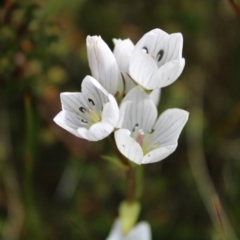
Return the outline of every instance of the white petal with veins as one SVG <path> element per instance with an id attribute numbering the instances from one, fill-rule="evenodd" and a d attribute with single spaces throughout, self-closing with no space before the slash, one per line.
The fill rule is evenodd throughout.
<path id="1" fill-rule="evenodd" d="M 79 126 L 78 124 L 70 121 L 68 119 L 66 116 L 65 111 L 62 111 L 60 112 L 55 116 L 54 121 L 60 126 L 74 135 L 78 137 L 80 137 L 77 131 L 77 130 Z"/>
<path id="2" fill-rule="evenodd" d="M 112 52 L 108 46 L 102 39 L 100 36 L 88 36 L 86 40 L 87 44 L 87 50 L 88 60 L 92 75 L 108 92 L 115 96 L 117 93 L 121 95 L 123 92 L 123 81 L 115 58 Z"/>
<path id="3" fill-rule="evenodd" d="M 119 150 L 125 157 L 134 162 L 140 165 L 143 158 L 143 154 L 141 146 L 130 136 L 131 132 L 129 130 L 125 129 L 120 129 L 115 132 L 115 139 L 117 146 Z"/>
<path id="4" fill-rule="evenodd" d="M 140 126 L 139 131 L 141 127 L 144 132 L 149 132 L 153 126 L 156 120 L 157 116 L 157 111 L 156 107 L 153 102 L 141 87 L 137 86 L 136 86 L 127 94 L 123 101 L 132 101 L 132 103 L 127 106 L 125 110 L 125 114 L 126 116 L 123 121 L 122 126 L 121 128 L 125 128 L 128 129 L 132 131 L 136 125 Z M 120 110 L 122 107 L 121 105 Z"/>
<path id="5" fill-rule="evenodd" d="M 106 137 L 113 131 L 114 127 L 110 124 L 106 122 L 100 122 L 93 124 L 88 130 L 84 128 L 79 128 L 78 131 L 79 135 L 84 137 L 85 135 L 87 140 L 88 139 L 90 141 L 98 141 L 103 139 Z"/>
<path id="6" fill-rule="evenodd" d="M 153 101 L 156 106 L 159 104 L 161 96 L 161 89 L 159 88 L 155 89 L 149 94 L 150 99 Z"/>
<path id="7" fill-rule="evenodd" d="M 158 69 L 156 62 L 152 58 L 152 57 L 141 50 L 132 55 L 132 56 L 130 60 L 129 71 L 130 75 L 133 79 L 135 81 L 140 85 L 149 90 L 151 90 L 148 86 L 149 84 L 152 85 L 151 81 L 153 76 Z M 154 79 L 153 79 L 154 81 L 156 80 Z"/>
<path id="8" fill-rule="evenodd" d="M 136 84 L 129 76 L 129 61 L 131 56 L 134 49 L 134 45 L 130 39 L 123 39 L 125 40 L 117 39 L 113 39 L 114 45 L 115 45 L 114 50 L 113 52 L 118 64 L 120 70 L 124 78 L 125 84 L 125 93 L 128 93 Z"/>

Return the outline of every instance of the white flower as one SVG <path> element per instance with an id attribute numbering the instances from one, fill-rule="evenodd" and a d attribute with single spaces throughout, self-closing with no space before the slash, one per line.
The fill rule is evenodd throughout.
<path id="1" fill-rule="evenodd" d="M 134 49 L 134 45 L 130 39 L 123 39 L 125 40 L 117 39 L 113 39 L 113 41 L 115 45 L 113 53 L 117 61 L 119 68 L 119 69 L 123 76 L 124 77 L 125 89 L 124 93 L 127 94 L 132 88 L 136 86 L 136 82 L 130 77 L 129 72 L 129 62 L 132 55 Z M 154 89 L 149 95 L 156 105 L 159 103 L 160 97 L 160 89 Z"/>
<path id="2" fill-rule="evenodd" d="M 112 52 L 106 43 L 102 39 L 100 36 L 88 36 L 86 40 L 87 42 L 87 50 L 88 60 L 92 75 L 109 93 L 116 97 L 121 96 L 123 92 L 123 80 L 121 75 L 115 58 Z"/>
<path id="3" fill-rule="evenodd" d="M 151 236 L 150 225 L 146 222 L 141 222 L 136 225 L 126 236 L 123 235 L 122 230 L 121 223 L 119 219 L 116 219 L 112 228 L 109 235 L 106 240 L 151 240 Z"/>
<path id="4" fill-rule="evenodd" d="M 180 75 L 183 69 L 185 64 L 185 60 L 182 56 L 183 38 L 181 33 L 168 34 L 160 29 L 155 29 L 145 34 L 140 40 L 139 40 L 134 49 L 133 54 L 130 60 L 129 65 L 129 71 L 130 75 L 137 83 L 143 87 L 148 90 L 152 90 L 157 88 L 161 88 L 169 85 L 175 81 Z"/>
<path id="5" fill-rule="evenodd" d="M 120 152 L 128 159 L 138 164 L 145 164 L 159 161 L 165 158 L 175 151 L 178 141 L 179 136 L 184 126 L 188 119 L 188 112 L 180 109 L 171 109 L 167 110 L 157 119 L 157 109 L 153 102 L 148 96 L 143 89 L 137 86 L 130 91 L 125 98 L 120 108 L 121 115 L 124 116 L 121 120 L 121 128 L 115 132 L 115 141 Z"/>
<path id="6" fill-rule="evenodd" d="M 61 93 L 62 111 L 53 119 L 57 124 L 66 130 L 78 137 L 86 139 L 90 141 L 97 141 L 102 139 L 108 136 L 114 129 L 118 121 L 119 117 L 119 109 L 116 101 L 114 97 L 110 94 L 93 78 L 87 75 L 82 82 L 82 92 L 72 93 Z"/>

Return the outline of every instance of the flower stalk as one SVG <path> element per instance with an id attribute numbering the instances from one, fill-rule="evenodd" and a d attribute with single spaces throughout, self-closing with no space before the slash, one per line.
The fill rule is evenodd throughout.
<path id="1" fill-rule="evenodd" d="M 130 203 L 134 202 L 136 199 L 137 198 L 136 193 L 137 192 L 136 189 L 138 189 L 136 185 L 136 170 L 134 166 L 120 153 L 116 145 L 111 136 L 109 136 L 108 139 L 112 147 L 120 162 L 125 166 L 126 166 L 126 170 L 127 188 L 127 201 Z"/>

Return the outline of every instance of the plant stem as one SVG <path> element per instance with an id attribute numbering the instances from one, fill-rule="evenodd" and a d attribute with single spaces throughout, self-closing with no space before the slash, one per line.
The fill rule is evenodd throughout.
<path id="1" fill-rule="evenodd" d="M 130 204 L 136 200 L 136 180 L 135 171 L 135 167 L 131 165 L 129 161 L 120 153 L 115 143 L 111 137 L 109 136 L 108 138 L 114 151 L 118 158 L 122 163 L 124 165 L 128 168 L 126 168 L 127 188 L 127 199 Z"/>
<path id="2" fill-rule="evenodd" d="M 122 162 L 122 164 L 128 167 L 132 167 L 131 166 L 129 162 L 119 151 L 116 145 L 111 136 L 109 136 L 108 139 L 112 147 L 112 148 L 120 161 Z"/>
<path id="3" fill-rule="evenodd" d="M 130 167 L 127 171 L 127 199 L 129 203 L 131 203 L 135 201 L 136 200 L 136 196 L 135 192 L 136 188 L 135 175 L 135 169 L 132 167 Z"/>

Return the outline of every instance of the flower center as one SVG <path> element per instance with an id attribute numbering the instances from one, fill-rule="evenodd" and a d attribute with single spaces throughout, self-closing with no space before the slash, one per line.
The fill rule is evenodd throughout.
<path id="1" fill-rule="evenodd" d="M 150 136 L 155 132 L 153 128 L 150 132 L 144 132 L 143 129 L 139 128 L 139 124 L 136 124 L 133 129 L 132 132 L 131 137 L 135 139 L 135 140 L 142 148 L 144 155 L 145 155 L 151 151 L 159 147 L 160 146 L 160 142 L 156 142 L 152 143 L 150 140 Z"/>
<path id="2" fill-rule="evenodd" d="M 101 118 L 103 106 L 101 110 L 97 109 L 95 103 L 92 99 L 88 98 L 88 100 L 90 104 L 92 107 L 88 109 L 82 106 L 79 107 L 79 111 L 84 114 L 84 118 L 81 119 L 81 123 L 84 124 L 88 125 L 89 124 L 93 124 L 98 122 L 101 121 Z"/>

